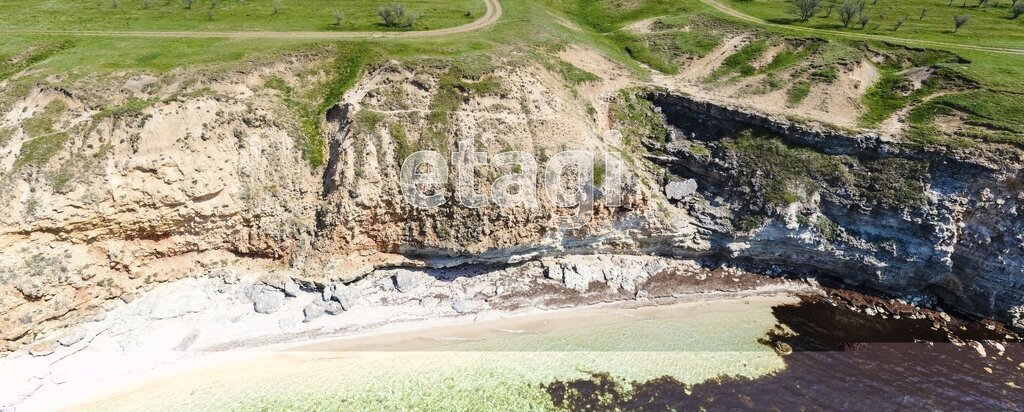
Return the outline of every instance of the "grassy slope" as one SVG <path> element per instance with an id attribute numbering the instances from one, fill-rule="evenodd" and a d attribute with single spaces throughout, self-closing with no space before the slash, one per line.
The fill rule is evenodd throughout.
<path id="1" fill-rule="evenodd" d="M 1000 1 L 1000 6 L 981 9 L 974 7 L 961 7 L 963 0 L 953 0 L 954 7 L 947 6 L 949 0 L 880 0 L 874 5 L 867 1 L 866 12 L 872 20 L 863 30 L 855 22 L 848 28 L 843 28 L 838 18 L 838 11 L 834 11 L 831 17 L 824 18 L 824 10 L 807 22 L 798 22 L 790 11 L 790 4 L 784 0 L 721 0 L 728 6 L 743 12 L 775 23 L 818 28 L 836 31 L 836 36 L 820 36 L 836 40 L 843 39 L 842 32 L 863 33 L 909 39 L 933 41 L 955 44 L 1018 48 L 1024 48 L 1024 17 L 1014 20 L 1009 19 L 1009 1 Z M 951 50 L 972 62 L 969 66 L 957 68 L 964 74 L 986 87 L 998 90 L 1015 92 L 1024 91 L 1024 55 L 999 54 L 961 49 Z M 951 33 L 953 26 L 953 15 L 970 14 L 971 20 L 956 34 Z M 896 20 L 900 15 L 909 15 L 908 19 L 898 31 L 892 30 Z M 923 20 L 919 18 L 922 7 L 928 9 L 927 16 Z M 977 5 L 977 0 L 970 0 L 968 5 Z M 798 31 L 785 34 L 801 35 Z"/>
<path id="2" fill-rule="evenodd" d="M 690 15 L 700 4 L 692 1 L 662 0 L 651 0 L 631 3 L 626 5 L 599 0 L 543 0 L 554 9 L 561 11 L 587 31 L 601 35 L 604 45 L 618 54 L 628 56 L 636 61 L 656 70 L 667 73 L 673 73 L 678 70 L 671 60 L 672 51 L 698 53 L 703 50 L 713 47 L 718 42 L 713 38 L 703 38 L 680 32 L 666 39 L 659 39 L 654 36 L 637 36 L 621 29 L 629 23 L 651 17 L 664 16 L 675 16 L 675 24 L 682 26 L 689 21 L 682 16 Z M 674 44 L 664 44 L 666 40 Z"/>
<path id="3" fill-rule="evenodd" d="M 883 79 L 869 90 L 862 102 L 868 111 L 861 120 L 867 126 L 877 125 L 902 108 L 910 106 L 908 139 L 915 144 L 947 146 L 969 146 L 981 141 L 1024 145 L 1024 120 L 1013 114 L 1022 109 L 1020 102 L 1024 93 L 1024 56 L 959 49 L 950 50 L 969 61 L 968 65 L 939 60 L 928 65 L 949 69 L 977 83 L 977 88 L 946 94 L 930 102 L 928 95 L 938 91 L 926 87 L 909 95 L 893 93 L 899 83 L 904 82 L 897 69 L 882 67 Z M 938 41 L 952 44 L 1024 48 L 1024 18 L 1010 19 L 1009 1 L 985 8 L 977 8 L 978 1 L 968 1 L 954 0 L 951 7 L 948 0 L 881 0 L 872 6 L 868 0 L 866 12 L 871 22 L 862 29 L 856 23 L 845 29 L 838 20 L 837 10 L 827 19 L 824 11 L 805 23 L 793 18 L 785 0 L 766 0 L 748 1 L 726 0 L 731 7 L 775 23 L 831 30 L 837 33 L 832 39 L 841 39 L 844 32 L 866 33 L 908 39 Z M 960 124 L 955 134 L 942 133 L 935 125 L 938 115 Z M 952 33 L 954 15 L 970 14 L 970 21 L 957 33 Z M 896 19 L 902 15 L 910 17 L 898 30 L 894 29 Z M 921 18 L 921 9 L 927 9 L 925 17 Z"/>
<path id="4" fill-rule="evenodd" d="M 392 2 L 383 0 L 323 0 L 281 1 L 282 7 L 278 13 L 274 13 L 274 0 L 195 0 L 191 8 L 185 6 L 185 0 L 151 0 L 151 6 L 146 8 L 146 0 L 68 0 L 62 1 L 0 0 L 0 29 L 55 30 L 223 31 L 346 31 L 389 30 L 378 23 L 377 8 Z M 484 14 L 485 6 L 481 0 L 413 0 L 402 2 L 408 11 L 422 14 L 421 18 L 413 28 L 419 30 L 450 27 L 468 23 Z M 335 10 L 345 14 L 342 25 L 336 27 L 334 17 Z"/>
<path id="5" fill-rule="evenodd" d="M 302 40 L 188 39 L 19 35 L 7 37 L 0 45 L 0 82 L 29 68 L 28 72 L 0 89 L 0 106 L 27 93 L 31 85 L 41 81 L 50 73 L 62 73 L 61 82 L 72 83 L 80 79 L 112 73 L 137 72 L 157 74 L 184 68 L 201 75 L 215 76 L 234 70 L 241 61 L 272 61 L 289 52 L 310 51 L 327 56 L 322 69 L 329 76 L 316 84 L 304 84 L 301 90 L 290 91 L 287 96 L 288 104 L 299 118 L 304 153 L 313 168 L 321 166 L 324 160 L 324 146 L 315 119 L 321 119 L 323 114 L 355 80 L 366 66 L 393 59 L 410 61 L 440 59 L 469 68 L 501 49 L 532 50 L 555 50 L 570 41 L 581 41 L 606 49 L 612 56 L 627 59 L 603 44 L 599 36 L 583 35 L 557 23 L 549 10 L 524 0 L 502 0 L 506 13 L 516 17 L 503 19 L 493 27 L 439 39 L 419 40 L 321 41 Z M 568 82 L 587 78 L 586 72 L 565 70 Z"/>
<path id="6" fill-rule="evenodd" d="M 558 49 L 569 43 L 584 43 L 602 50 L 612 58 L 624 62 L 640 75 L 646 71 L 638 62 L 655 69 L 672 72 L 672 58 L 679 54 L 698 55 L 714 46 L 724 30 L 733 30 L 740 26 L 725 26 L 721 31 L 716 28 L 723 16 L 698 0 L 646 0 L 624 4 L 598 0 L 502 0 L 505 16 L 497 25 L 480 31 L 429 40 L 374 40 L 362 42 L 280 41 L 212 39 L 166 39 L 40 36 L 10 36 L 0 43 L 0 75 L 9 75 L 27 68 L 40 69 L 1 90 L 0 100 L 25 84 L 39 80 L 47 73 L 69 74 L 64 81 L 107 72 L 138 72 L 161 73 L 177 68 L 208 71 L 230 71 L 239 61 L 272 60 L 289 51 L 324 48 L 335 55 L 327 71 L 334 74 L 323 84 L 309 87 L 304 96 L 294 96 L 304 117 L 315 118 L 322 110 L 325 98 L 339 94 L 364 65 L 391 59 L 407 60 L 429 58 L 472 60 L 496 53 L 513 50 L 533 56 Z M 959 51 L 971 64 L 950 66 L 990 90 L 1002 93 L 1020 93 L 1024 76 L 1024 58 L 980 52 Z M 620 30 L 631 22 L 662 15 L 669 34 L 639 36 Z M 120 9 L 141 8 L 141 1 L 122 1 Z M 968 41 L 982 35 L 966 30 L 956 35 Z M 317 147 L 307 149 L 312 164 L 317 165 Z M 983 95 L 998 104 L 1007 94 Z M 700 28 L 679 36 L 683 26 Z M 233 0 L 222 0 L 217 7 L 226 9 Z M 253 7 L 257 3 L 269 8 L 269 1 L 245 3 Z M 285 14 L 294 13 L 295 4 L 286 6 Z M 757 0 L 750 7 L 777 0 Z M 913 34 L 909 21 L 904 27 L 908 35 Z M 110 5 L 106 1 L 94 0 L 92 4 Z M 567 77 L 586 76 L 579 73 L 567 73 Z M 195 7 L 201 8 L 211 0 L 204 0 Z M 700 36 L 695 43 L 685 36 Z M 180 2 L 172 2 L 172 6 L 159 7 L 180 7 Z M 840 46 L 845 42 L 835 41 L 831 45 Z M 791 35 L 786 30 L 769 29 Z M 412 10 L 417 3 L 407 3 Z M 483 2 L 471 1 L 481 7 Z"/>

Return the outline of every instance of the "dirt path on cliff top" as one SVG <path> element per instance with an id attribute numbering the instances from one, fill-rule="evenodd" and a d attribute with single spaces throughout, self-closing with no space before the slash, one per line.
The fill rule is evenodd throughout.
<path id="1" fill-rule="evenodd" d="M 777 28 L 807 33 L 832 35 L 855 39 L 870 40 L 875 40 L 926 47 L 950 48 L 1024 56 L 1024 49 L 981 46 L 911 39 L 887 36 L 845 32 L 813 28 L 772 23 L 760 18 L 746 14 L 716 0 L 700 0 L 704 3 L 720 12 L 743 21 L 762 26 Z"/>
<path id="2" fill-rule="evenodd" d="M 370 39 L 408 39 L 436 37 L 470 32 L 488 27 L 496 23 L 504 14 L 499 0 L 484 0 L 486 7 L 486 13 L 480 18 L 470 23 L 464 25 L 442 29 L 419 31 L 395 32 L 374 32 L 370 31 L 348 32 L 313 31 L 232 31 L 228 32 L 220 31 L 91 31 L 17 30 L 0 30 L 1 34 L 86 36 L 107 37 L 149 37 L 172 38 L 219 38 L 242 39 L 276 39 L 321 40 Z"/>

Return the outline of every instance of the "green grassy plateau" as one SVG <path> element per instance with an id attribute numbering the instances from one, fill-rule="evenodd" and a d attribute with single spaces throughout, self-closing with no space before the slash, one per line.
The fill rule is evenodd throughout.
<path id="1" fill-rule="evenodd" d="M 456 26 L 473 21 L 486 12 L 482 0 L 417 0 L 401 2 L 408 13 L 415 13 L 421 16 L 412 27 L 385 27 L 377 14 L 378 8 L 393 2 L 382 0 L 69 0 L 59 1 L 3 0 L 0 4 L 3 15 L 0 19 L 0 30 L 120 31 L 379 31 L 436 29 Z M 340 26 L 334 16 L 337 11 L 342 17 Z"/>

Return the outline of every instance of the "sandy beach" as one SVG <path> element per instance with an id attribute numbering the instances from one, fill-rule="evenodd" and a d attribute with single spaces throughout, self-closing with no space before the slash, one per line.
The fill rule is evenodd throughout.
<path id="1" fill-rule="evenodd" d="M 694 319 L 721 314 L 755 322 L 769 318 L 772 306 L 799 302 L 795 295 L 753 294 L 747 297 L 723 298 L 687 302 L 651 301 L 641 304 L 634 302 L 622 302 L 585 307 L 545 311 L 521 311 L 517 313 L 488 313 L 474 318 L 427 319 L 388 325 L 354 336 L 322 338 L 249 349 L 198 354 L 191 359 L 141 374 L 66 389 L 64 401 L 57 409 L 82 410 L 97 410 L 122 407 L 161 397 L 160 393 L 189 393 L 211 377 L 220 382 L 246 382 L 261 373 L 276 373 L 287 376 L 286 371 L 304 368 L 314 370 L 325 362 L 345 362 L 361 358 L 383 363 L 397 353 L 421 355 L 426 352 L 445 354 L 459 353 L 464 343 L 493 344 L 507 341 L 510 337 L 579 331 L 585 332 L 588 328 L 622 325 L 653 319 Z M 646 348 L 639 341 L 636 347 L 615 347 L 585 348 L 609 353 L 655 351 L 659 348 Z M 477 348 L 472 351 L 497 352 L 522 351 L 530 348 Z M 539 351 L 567 351 L 565 348 L 543 348 Z M 692 348 L 696 351 L 714 351 L 718 348 Z"/>
<path id="2" fill-rule="evenodd" d="M 619 370 L 622 375 L 646 378 L 675 373 L 695 381 L 723 374 L 761 374 L 779 365 L 764 357 L 745 368 L 719 368 L 722 358 L 688 373 L 682 365 L 704 362 L 699 358 L 666 360 L 667 370 L 648 370 L 627 365 L 632 353 L 698 353 L 720 349 L 718 341 L 743 343 L 733 352 L 773 352 L 756 341 L 775 325 L 770 308 L 775 305 L 795 302 L 796 296 L 819 293 L 814 284 L 751 275 L 740 270 L 706 271 L 691 261 L 660 258 L 571 256 L 563 264 L 593 268 L 594 279 L 568 287 L 565 281 L 547 278 L 545 265 L 537 262 L 447 278 L 428 271 L 381 270 L 352 283 L 278 292 L 265 275 L 241 276 L 231 282 L 210 278 L 192 278 L 164 285 L 112 310 L 102 318 L 53 335 L 54 351 L 47 353 L 20 352 L 0 360 L 0 368 L 9 372 L 0 377 L 0 408 L 32 411 L 95 406 L 99 409 L 132 409 L 131 398 L 164 399 L 162 405 L 187 405 L 210 408 L 212 404 L 195 405 L 188 402 L 210 402 L 234 410 L 232 400 L 202 390 L 214 388 L 222 394 L 246 398 L 245 387 L 234 388 L 224 382 L 245 382 L 265 371 L 261 379 L 270 388 L 292 388 L 277 398 L 305 392 L 310 381 L 391 382 L 408 396 L 417 396 L 416 379 L 406 380 L 396 362 L 425 371 L 457 364 L 449 379 L 459 380 L 454 370 L 462 367 L 465 377 L 481 372 L 476 363 L 509 366 L 538 364 L 523 372 L 489 371 L 518 378 L 512 386 L 574 377 L 582 373 L 570 355 L 591 352 L 590 363 L 595 370 Z M 347 309 L 325 314 L 322 307 L 327 289 L 345 296 Z M 280 294 L 279 307 L 261 313 L 258 292 Z M 355 363 L 336 363 L 335 369 L 346 371 L 338 376 L 304 377 L 343 358 Z M 593 329 L 637 327 L 641 330 L 592 332 L 609 338 L 597 341 L 586 335 Z M 611 264 L 634 268 L 615 278 L 604 274 Z M 631 337 L 645 332 L 662 346 L 637 347 L 646 340 Z M 272 384 L 284 370 L 295 385 Z M 347 374 L 358 364 L 381 373 Z M 535 360 L 535 353 L 556 354 L 552 360 Z M 647 331 L 645 321 L 670 322 Z M 367 402 L 390 402 L 386 399 L 360 399 Z M 676 337 L 673 332 L 701 330 Z M 617 361 L 602 354 L 618 353 Z M 310 396 L 333 391 L 326 387 Z M 733 335 L 717 336 L 727 330 Z"/>

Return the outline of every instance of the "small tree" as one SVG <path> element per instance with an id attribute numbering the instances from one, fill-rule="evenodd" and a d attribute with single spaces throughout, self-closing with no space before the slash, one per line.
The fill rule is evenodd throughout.
<path id="1" fill-rule="evenodd" d="M 278 15 L 281 11 L 283 6 L 281 0 L 275 0 L 272 5 L 273 11 L 273 15 Z"/>
<path id="2" fill-rule="evenodd" d="M 836 6 L 836 2 L 837 1 L 833 0 L 829 2 L 827 6 L 825 16 L 824 14 L 823 18 L 830 18 Z"/>
<path id="3" fill-rule="evenodd" d="M 381 19 L 384 25 L 390 27 L 394 27 L 398 26 L 404 17 L 405 11 L 404 6 L 400 4 L 390 4 L 392 5 L 383 6 L 378 9 L 378 15 Z"/>
<path id="4" fill-rule="evenodd" d="M 908 16 L 904 15 L 903 16 L 899 16 L 896 21 L 893 31 L 898 31 L 904 23 L 908 20 Z"/>
<path id="5" fill-rule="evenodd" d="M 333 15 L 334 19 L 334 25 L 337 26 L 341 26 L 345 16 L 343 12 L 339 11 L 335 11 Z"/>
<path id="6" fill-rule="evenodd" d="M 391 5 L 380 7 L 378 10 L 378 15 L 382 20 L 383 24 L 388 27 L 409 27 L 413 26 L 420 16 L 414 13 L 410 14 L 407 14 L 403 4 L 392 4 Z"/>
<path id="7" fill-rule="evenodd" d="M 151 9 L 154 4 L 154 0 L 144 0 L 143 5 L 145 9 Z"/>
<path id="8" fill-rule="evenodd" d="M 954 18 L 955 29 L 954 29 L 953 33 L 957 33 L 969 20 L 970 16 L 965 14 L 963 15 L 955 15 Z"/>
<path id="9" fill-rule="evenodd" d="M 859 23 L 861 29 L 864 29 L 869 22 L 870 22 L 870 18 L 866 13 L 862 13 L 859 18 L 858 24 Z"/>
<path id="10" fill-rule="evenodd" d="M 219 2 L 218 0 L 211 0 L 210 5 L 210 10 L 212 10 L 216 8 L 218 6 Z"/>
<path id="11" fill-rule="evenodd" d="M 1024 1 L 1017 0 L 1011 7 L 1011 14 L 1013 19 L 1016 19 L 1022 15 L 1024 15 Z"/>
<path id="12" fill-rule="evenodd" d="M 856 0 L 846 0 L 841 6 L 839 10 L 839 17 L 845 27 L 848 27 L 853 20 L 861 11 L 863 9 L 864 3 Z"/>
<path id="13" fill-rule="evenodd" d="M 795 0 L 794 2 L 795 12 L 802 21 L 806 21 L 818 13 L 822 3 L 822 0 Z"/>
<path id="14" fill-rule="evenodd" d="M 922 8 L 921 11 L 919 18 L 919 20 L 923 20 L 927 15 L 928 9 L 926 8 Z"/>
<path id="15" fill-rule="evenodd" d="M 120 4 L 120 0 L 112 0 L 111 5 L 113 6 L 111 7 L 115 9 L 119 8 Z"/>
<path id="16" fill-rule="evenodd" d="M 194 1 L 195 0 L 183 0 L 184 6 L 187 9 L 191 9 L 193 5 Z"/>

